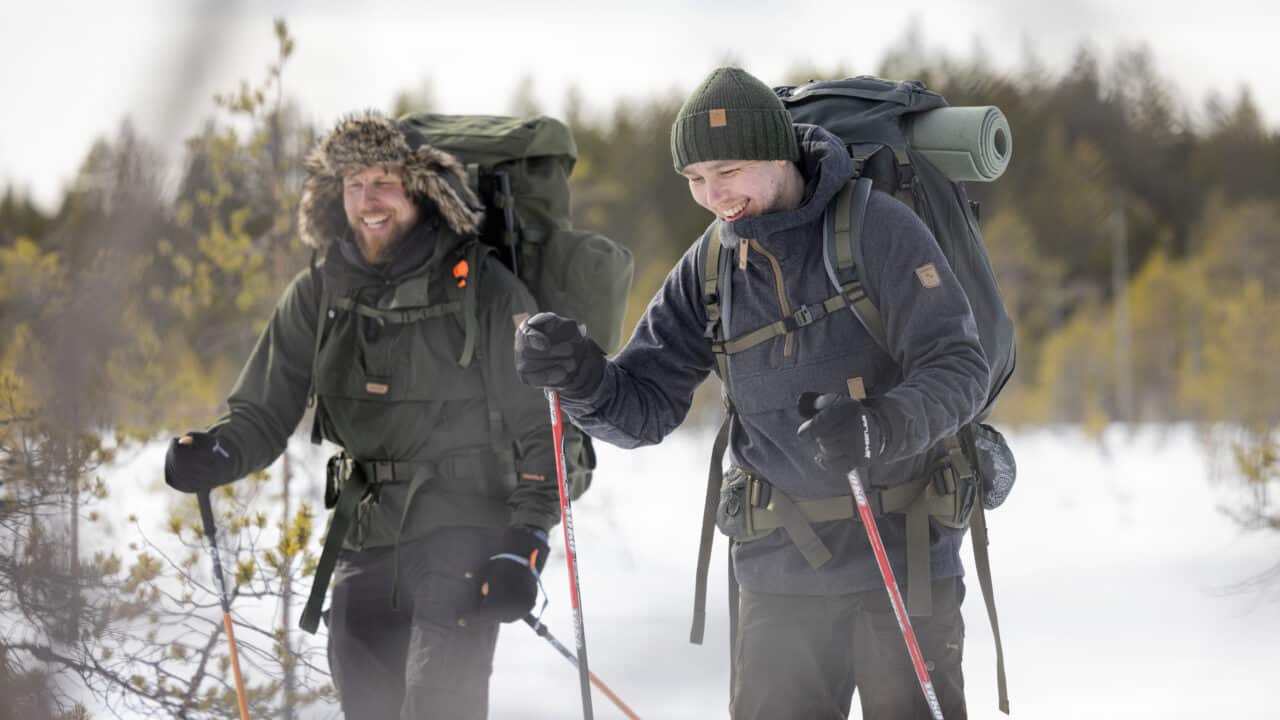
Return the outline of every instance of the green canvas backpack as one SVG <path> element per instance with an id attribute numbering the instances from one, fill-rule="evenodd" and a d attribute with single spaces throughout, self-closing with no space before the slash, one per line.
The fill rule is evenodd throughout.
<path id="1" fill-rule="evenodd" d="M 606 352 L 618 348 L 633 272 L 631 251 L 601 235 L 571 228 L 568 178 L 576 162 L 577 148 L 565 124 L 548 117 L 518 118 L 474 115 L 470 116 L 411 113 L 398 120 L 411 147 L 424 143 L 455 156 L 466 167 L 469 186 L 483 203 L 484 217 L 479 238 L 463 245 L 466 267 L 479 268 L 485 254 L 494 253 L 529 289 L 540 309 L 575 318 L 586 325 L 588 333 Z M 386 323 L 411 323 L 442 315 L 456 315 L 463 324 L 465 338 L 457 362 L 466 367 L 475 356 L 477 337 L 475 283 L 458 282 L 457 301 L 407 310 L 370 307 L 346 298 L 333 298 L 323 284 L 312 371 L 315 378 L 326 321 L 339 312 L 359 313 Z M 342 454 L 330 461 L 325 501 L 335 516 L 300 625 L 310 633 L 316 630 L 335 555 L 363 490 L 342 488 L 346 479 L 361 477 L 350 471 L 354 461 Z M 596 460 L 590 437 L 566 423 L 564 435 L 566 482 L 571 498 L 577 499 L 589 488 Z M 311 439 L 318 444 L 323 438 L 321 412 L 313 379 L 308 402 L 317 408 Z M 509 448 L 495 447 L 496 456 L 510 456 Z"/>
<path id="2" fill-rule="evenodd" d="M 537 301 L 539 308 L 578 320 L 586 326 L 587 332 L 607 353 L 616 350 L 622 340 L 622 323 L 634 272 L 633 257 L 627 248 L 600 234 L 571 228 L 569 180 L 578 152 L 569 128 L 556 119 L 544 116 L 520 118 L 498 116 L 409 113 L 399 119 L 411 144 L 423 142 L 456 156 L 467 168 L 468 182 L 486 208 L 480 239 L 525 283 Z M 588 488 L 596 461 L 590 437 L 567 425 L 565 437 L 566 470 L 574 499 Z"/>

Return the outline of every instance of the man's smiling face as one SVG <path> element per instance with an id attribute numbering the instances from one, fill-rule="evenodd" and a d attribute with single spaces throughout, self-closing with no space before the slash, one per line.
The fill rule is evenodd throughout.
<path id="1" fill-rule="evenodd" d="M 390 251 L 419 221 L 419 208 L 406 193 L 400 167 L 371 166 L 348 174 L 343 179 L 343 202 L 347 220 L 366 259 L 373 263 L 386 260 Z"/>
<path id="2" fill-rule="evenodd" d="M 727 221 L 788 209 L 785 189 L 789 173 L 793 168 L 793 163 L 783 160 L 750 161 L 746 160 L 712 160 L 689 164 L 682 172 L 688 181 L 691 194 L 696 203 L 715 214 L 717 218 Z"/>

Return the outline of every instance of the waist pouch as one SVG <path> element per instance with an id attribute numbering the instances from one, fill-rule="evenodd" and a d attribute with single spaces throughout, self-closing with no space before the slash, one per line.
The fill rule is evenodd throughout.
<path id="1" fill-rule="evenodd" d="M 826 521 L 856 518 L 853 495 L 845 495 L 825 498 L 794 500 L 753 471 L 738 467 L 732 467 L 725 473 L 716 512 L 716 525 L 722 533 L 738 542 L 751 542 L 767 536 L 779 527 L 783 528 L 809 564 L 816 570 L 830 560 L 831 553 L 813 529 L 812 524 Z"/>
<path id="2" fill-rule="evenodd" d="M 1017 471 L 1015 458 L 1003 435 L 992 427 L 985 424 L 973 425 L 973 447 L 977 472 L 982 481 L 982 502 L 985 509 L 992 510 L 1003 504 L 1014 486 Z"/>
<path id="3" fill-rule="evenodd" d="M 964 529 L 969 526 L 974 510 L 980 501 L 984 509 L 994 509 L 1004 502 L 1012 488 L 1016 475 L 1016 465 L 1011 451 L 1003 436 L 988 424 L 972 424 L 958 434 L 944 439 L 940 453 L 932 460 L 924 477 L 882 490 L 883 507 L 888 512 L 910 513 L 912 509 L 923 508 L 935 522 L 950 528 Z"/>
<path id="4" fill-rule="evenodd" d="M 740 542 L 748 542 L 760 539 L 770 534 L 777 526 L 757 529 L 756 518 L 768 504 L 773 489 L 761 478 L 741 468 L 731 467 L 724 475 L 715 517 L 716 526 L 724 535 Z"/>

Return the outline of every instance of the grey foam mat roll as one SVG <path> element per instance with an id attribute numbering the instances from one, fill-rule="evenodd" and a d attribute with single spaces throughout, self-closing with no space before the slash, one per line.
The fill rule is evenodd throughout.
<path id="1" fill-rule="evenodd" d="M 910 144 L 928 159 L 951 180 L 989 182 L 1001 176 L 1006 169 L 1012 153 L 1012 134 L 1007 120 L 999 108 L 992 106 L 947 107 L 921 113 L 906 130 Z"/>

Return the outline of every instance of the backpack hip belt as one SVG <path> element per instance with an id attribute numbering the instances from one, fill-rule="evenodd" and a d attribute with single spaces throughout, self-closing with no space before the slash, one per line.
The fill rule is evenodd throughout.
<path id="1" fill-rule="evenodd" d="M 931 583 L 929 519 L 950 528 L 967 528 L 974 509 L 979 502 L 978 479 L 963 449 L 959 435 L 945 439 L 946 452 L 921 475 L 905 483 L 868 490 L 868 500 L 875 515 L 902 514 L 907 518 L 908 577 L 909 606 L 913 615 L 928 615 L 931 611 Z M 763 538 L 779 527 L 784 528 L 811 566 L 817 570 L 831 558 L 831 553 L 812 528 L 812 524 L 837 520 L 858 520 L 853 496 L 848 494 L 821 498 L 793 499 L 753 470 L 733 466 L 724 474 L 716 516 L 716 524 L 722 533 L 739 542 L 749 542 Z"/>
<path id="2" fill-rule="evenodd" d="M 398 597 L 400 538 L 414 498 L 426 483 L 437 476 L 436 464 L 425 461 L 380 461 L 358 460 L 343 451 L 330 458 L 327 465 L 325 496 L 325 504 L 333 513 L 314 575 L 312 587 L 300 619 L 300 627 L 313 635 L 317 629 L 323 603 L 343 543 L 354 520 L 357 531 L 357 549 L 362 545 L 364 536 L 363 523 L 368 517 L 362 510 L 366 503 L 377 503 L 381 488 L 386 484 L 406 482 L 410 485 L 397 529 L 394 550 L 391 602 L 393 610 L 399 608 Z"/>
<path id="3" fill-rule="evenodd" d="M 734 466 L 725 473 L 716 512 L 716 524 L 722 533 L 739 542 L 749 542 L 763 538 L 779 527 L 783 528 L 812 568 L 818 569 L 832 558 L 832 554 L 813 529 L 813 524 L 856 517 L 852 495 L 845 495 L 833 497 L 795 500 L 754 471 Z"/>

